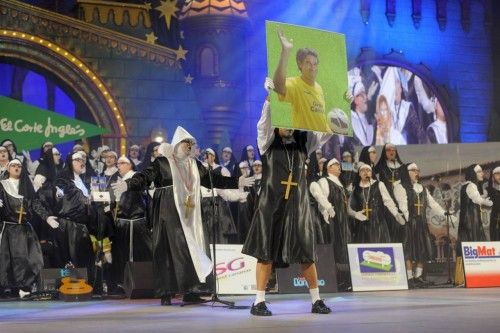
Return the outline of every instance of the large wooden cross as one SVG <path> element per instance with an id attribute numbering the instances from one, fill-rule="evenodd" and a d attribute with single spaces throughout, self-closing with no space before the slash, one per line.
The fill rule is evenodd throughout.
<path id="1" fill-rule="evenodd" d="M 288 200 L 291 188 L 291 186 L 298 186 L 298 183 L 292 181 L 292 172 L 290 171 L 288 178 L 285 182 L 285 180 L 281 181 L 282 186 L 283 185 L 286 185 L 285 196 L 284 195 L 285 200 Z"/>
<path id="2" fill-rule="evenodd" d="M 369 208 L 368 203 L 367 201 L 365 204 L 365 208 L 362 210 L 363 212 L 369 221 L 369 217 L 370 213 L 373 209 Z"/>
<path id="3" fill-rule="evenodd" d="M 192 200 L 192 195 L 188 195 L 184 204 L 185 208 L 185 218 L 188 218 L 190 214 L 191 210 L 192 208 L 193 210 L 195 206 Z"/>
<path id="4" fill-rule="evenodd" d="M 28 214 L 24 211 L 23 205 L 22 203 L 20 209 L 15 212 L 19 214 L 18 219 L 18 223 L 21 224 L 23 218 L 23 214 L 24 215 Z"/>
<path id="5" fill-rule="evenodd" d="M 414 205 L 417 209 L 417 216 L 420 216 L 421 214 L 421 210 L 420 210 L 423 205 L 420 201 L 420 197 L 421 196 L 417 195 L 417 203 L 414 204 Z"/>

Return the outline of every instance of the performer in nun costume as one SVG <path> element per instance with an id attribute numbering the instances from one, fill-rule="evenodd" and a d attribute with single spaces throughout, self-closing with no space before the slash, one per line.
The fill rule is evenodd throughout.
<path id="1" fill-rule="evenodd" d="M 208 240 L 204 231 L 201 214 L 201 195 L 200 186 L 210 187 L 209 171 L 201 163 L 192 157 L 192 148 L 196 142 L 195 138 L 179 125 L 175 132 L 171 144 L 162 144 L 160 150 L 163 156 L 158 156 L 147 169 L 137 173 L 130 179 L 113 184 L 114 190 L 124 192 L 128 190 L 139 191 L 146 190 L 153 181 L 156 188 L 153 200 L 152 222 L 153 226 L 153 263 L 154 281 L 156 292 L 161 298 L 161 305 L 170 305 L 172 295 L 177 293 L 184 294 L 184 301 L 199 301 L 200 297 L 191 295 L 193 288 L 207 281 L 207 277 L 211 274 L 213 264 L 209 256 Z M 213 187 L 235 189 L 253 184 L 253 178 L 241 178 L 225 177 L 212 173 Z"/>
<path id="2" fill-rule="evenodd" d="M 0 294 L 8 288 L 12 291 L 19 290 L 19 295 L 22 296 L 21 289 L 25 292 L 30 292 L 33 284 L 36 280 L 43 266 L 43 257 L 39 241 L 37 236 L 29 222 L 31 215 L 31 209 L 34 197 L 34 191 L 28 176 L 21 178 L 22 168 L 21 160 L 14 159 L 8 163 L 7 170 L 8 177 L 0 182 Z"/>
<path id="3" fill-rule="evenodd" d="M 488 189 L 488 193 L 493 203 L 492 209 L 490 217 L 490 241 L 500 241 L 500 166 L 496 166 L 492 171 L 489 181 Z"/>

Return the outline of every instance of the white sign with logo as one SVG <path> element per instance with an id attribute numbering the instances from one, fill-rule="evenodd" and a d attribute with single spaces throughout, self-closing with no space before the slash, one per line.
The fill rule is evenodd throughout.
<path id="1" fill-rule="evenodd" d="M 231 244 L 216 244 L 216 262 L 217 285 L 219 294 L 254 294 L 256 290 L 256 269 L 257 259 L 243 254 L 241 252 L 243 245 Z M 211 245 L 209 249 L 213 249 Z"/>
<path id="2" fill-rule="evenodd" d="M 500 287 L 500 242 L 486 242 L 461 242 L 462 249 L 466 282 L 466 287 L 470 288 L 479 287 Z"/>
<path id="3" fill-rule="evenodd" d="M 408 289 L 407 277 L 405 268 L 405 264 L 402 243 L 378 243 L 376 244 L 348 244 L 348 251 L 353 291 L 397 290 Z"/>

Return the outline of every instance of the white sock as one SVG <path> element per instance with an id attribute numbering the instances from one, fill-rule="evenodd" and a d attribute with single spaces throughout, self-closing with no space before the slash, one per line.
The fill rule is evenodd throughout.
<path id="1" fill-rule="evenodd" d="M 415 277 L 417 278 L 421 276 L 422 276 L 423 270 L 423 268 L 421 267 L 417 267 L 416 270 Z"/>
<path id="2" fill-rule="evenodd" d="M 313 288 L 309 289 L 309 294 L 310 292 L 312 302 L 313 304 L 318 300 L 320 300 L 319 289 L 320 288 Z"/>
<path id="3" fill-rule="evenodd" d="M 413 270 L 407 270 L 406 273 L 407 271 L 407 276 L 408 280 L 413 278 Z"/>
<path id="4" fill-rule="evenodd" d="M 265 302 L 265 291 L 261 291 L 257 290 L 256 293 L 256 299 L 254 303 L 254 305 L 256 305 L 261 302 Z"/>

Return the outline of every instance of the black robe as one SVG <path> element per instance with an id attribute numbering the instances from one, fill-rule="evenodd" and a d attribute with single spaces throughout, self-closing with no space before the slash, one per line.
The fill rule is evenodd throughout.
<path id="1" fill-rule="evenodd" d="M 458 233 L 458 238 L 460 242 L 465 241 L 485 241 L 486 237 L 485 232 L 483 226 L 481 215 L 481 209 L 480 205 L 474 203 L 469 197 L 466 192 L 466 188 L 470 185 L 470 181 L 462 186 L 460 193 L 460 215 Z"/>
<path id="2" fill-rule="evenodd" d="M 64 267 L 69 261 L 76 267 L 88 267 L 92 272 L 94 256 L 90 236 L 90 232 L 96 229 L 95 225 L 96 215 L 90 204 L 89 200 L 75 184 L 73 180 L 61 177 L 56 180 L 55 185 L 63 190 L 64 194 L 60 199 L 55 196 L 56 191 L 52 191 L 54 197 L 50 200 L 46 201 L 53 201 L 52 212 L 51 216 L 56 216 L 59 223 L 59 227 L 55 229 L 50 228 L 50 236 L 54 242 L 59 255 L 59 260 L 58 267 Z M 49 215 L 45 212 L 40 212 L 41 218 L 45 221 Z"/>
<path id="3" fill-rule="evenodd" d="M 386 221 L 389 213 L 387 213 L 379 187 L 379 181 L 375 181 L 370 187 L 372 188 L 368 192 L 368 187 L 364 188 L 357 186 L 354 189 L 350 199 L 350 206 L 355 211 L 360 211 L 366 208 L 363 193 L 363 190 L 368 201 L 368 208 L 372 209 L 369 213 L 369 217 L 367 221 L 356 221 L 356 236 L 355 243 L 387 243 L 391 242 L 391 239 Z"/>
<path id="4" fill-rule="evenodd" d="M 493 203 L 490 218 L 490 241 L 500 241 L 500 189 L 490 188 L 488 193 Z"/>
<path id="5" fill-rule="evenodd" d="M 25 198 L 17 198 L 10 195 L 6 192 L 2 184 L 0 182 L 0 199 L 3 203 L 3 207 L 0 207 L 0 288 L 26 288 L 30 290 L 32 285 L 37 279 L 40 272 L 43 267 L 43 256 L 38 237 L 29 222 L 31 215 L 32 201 Z M 21 206 L 26 213 L 19 224 L 19 213 Z"/>
<path id="6" fill-rule="evenodd" d="M 401 169 L 404 165 L 399 166 L 401 167 L 396 168 L 392 168 L 388 166 L 384 166 L 377 171 L 379 176 L 379 180 L 384 183 L 391 197 L 398 207 L 398 201 L 395 197 L 394 192 L 394 183 L 401 180 Z M 387 215 L 387 225 L 389 229 L 389 233 L 391 237 L 392 242 L 397 243 L 403 243 L 405 239 L 406 235 L 406 231 L 404 227 L 399 224 L 391 213 L 385 208 Z"/>
<path id="7" fill-rule="evenodd" d="M 249 232 L 243 248 L 242 253 L 252 256 L 262 261 L 272 262 L 276 267 L 280 267 L 295 263 L 312 263 L 316 261 L 316 245 L 315 228 L 312 216 L 308 187 L 304 168 L 307 157 L 306 141 L 308 132 L 294 131 L 295 142 L 284 145 L 276 128 L 273 142 L 262 157 L 263 169 L 261 188 L 258 205 L 253 217 Z M 291 162 L 293 159 L 292 181 L 298 183 L 298 186 L 291 186 L 288 200 L 284 199 L 286 186 L 282 185 L 280 181 L 287 181 L 290 173 L 287 152 Z"/>
<path id="8" fill-rule="evenodd" d="M 426 217 L 426 213 L 429 203 L 427 192 L 424 188 L 421 193 L 417 194 L 413 188 L 405 188 L 407 196 L 408 210 L 408 220 L 404 227 L 406 231 L 406 236 L 403 245 L 405 260 L 410 260 L 414 262 L 421 263 L 433 259 L 433 250 L 432 241 Z M 415 206 L 419 204 L 423 206 Z M 420 211 L 419 213 L 418 207 L 420 207 Z"/>
<path id="9" fill-rule="evenodd" d="M 152 235 L 150 225 L 146 217 L 147 206 L 144 191 L 135 191 L 129 190 L 121 194 L 118 206 L 112 190 L 112 198 L 111 213 L 114 219 L 115 229 L 112 247 L 112 258 L 113 256 L 112 266 L 113 280 L 118 283 L 123 283 L 125 264 L 129 261 L 152 261 Z M 130 253 L 130 245 L 132 241 L 132 253 Z M 131 236 L 132 231 L 132 240 Z"/>
<path id="10" fill-rule="evenodd" d="M 166 296 L 173 293 L 185 293 L 190 291 L 200 283 L 191 258 L 175 203 L 171 167 L 168 158 L 160 156 L 146 169 L 136 174 L 130 179 L 126 180 L 129 190 L 140 191 L 147 189 L 153 181 L 156 188 L 154 195 L 151 220 L 153 227 L 153 272 L 155 289 L 158 296 Z M 216 174 L 212 174 L 213 183 L 216 188 L 238 188 L 238 178 L 224 177 Z M 200 162 L 196 161 L 200 179 L 200 186 L 210 187 L 210 181 L 208 171 Z M 208 237 L 205 237 L 205 252 L 209 257 Z"/>
<path id="11" fill-rule="evenodd" d="M 216 234 L 215 242 L 218 244 L 228 244 L 237 238 L 237 229 L 230 208 L 229 203 L 223 199 L 220 195 L 215 195 L 213 199 L 215 200 L 216 218 L 218 224 L 214 226 L 214 214 L 212 196 L 210 196 L 201 198 L 202 219 L 206 227 L 209 242 L 213 242 L 213 231 L 215 226 Z M 222 177 L 222 167 L 219 166 L 212 171 L 212 176 L 215 175 Z"/>
<path id="12" fill-rule="evenodd" d="M 350 228 L 350 218 L 348 214 L 348 193 L 346 189 L 340 186 L 327 177 L 326 178 L 329 188 L 329 192 L 328 201 L 334 206 L 335 212 L 335 217 L 331 219 L 329 224 L 334 251 L 335 263 L 346 264 L 349 264 L 347 245 L 352 242 L 352 236 Z"/>

